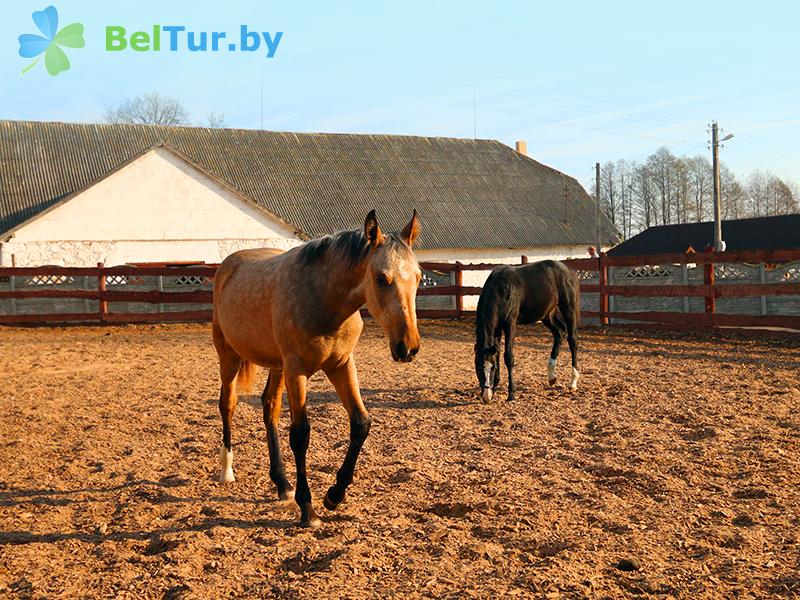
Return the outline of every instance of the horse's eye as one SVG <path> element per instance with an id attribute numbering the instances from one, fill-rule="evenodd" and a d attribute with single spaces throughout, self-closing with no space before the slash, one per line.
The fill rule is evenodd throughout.
<path id="1" fill-rule="evenodd" d="M 377 278 L 376 280 L 377 284 L 380 288 L 386 288 L 390 286 L 390 282 L 387 277 L 383 274 L 380 274 Z"/>

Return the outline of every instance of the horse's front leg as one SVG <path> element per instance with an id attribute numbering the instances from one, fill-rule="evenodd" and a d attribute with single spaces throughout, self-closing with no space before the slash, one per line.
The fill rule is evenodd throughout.
<path id="1" fill-rule="evenodd" d="M 333 510 L 344 500 L 347 488 L 352 482 L 355 466 L 360 452 L 369 432 L 370 426 L 370 418 L 363 404 L 360 393 L 355 364 L 351 355 L 345 364 L 335 369 L 326 372 L 348 414 L 350 423 L 350 440 L 346 456 L 337 474 L 335 484 L 329 488 L 324 499 L 324 504 L 327 509 Z"/>
<path id="2" fill-rule="evenodd" d="M 313 508 L 311 500 L 311 495 L 307 479 L 306 457 L 310 436 L 310 425 L 307 414 L 306 405 L 306 388 L 307 376 L 284 371 L 287 394 L 289 401 L 291 417 L 290 438 L 290 445 L 294 455 L 297 475 L 297 483 L 295 493 L 295 499 L 301 511 L 301 527 L 316 527 L 320 525 L 320 521 Z"/>
<path id="3" fill-rule="evenodd" d="M 515 398 L 515 387 L 513 371 L 514 363 L 514 355 L 513 348 L 515 333 L 516 333 L 514 325 L 509 325 L 504 332 L 505 343 L 504 356 L 504 360 L 508 373 L 508 388 L 507 401 L 513 401 Z"/>
<path id="4" fill-rule="evenodd" d="M 292 489 L 286 477 L 280 449 L 278 434 L 278 426 L 281 409 L 284 384 L 283 370 L 270 368 L 268 380 L 261 398 L 263 413 L 268 445 L 270 464 L 269 473 L 271 479 L 277 487 L 278 495 L 281 500 L 287 500 Z"/>

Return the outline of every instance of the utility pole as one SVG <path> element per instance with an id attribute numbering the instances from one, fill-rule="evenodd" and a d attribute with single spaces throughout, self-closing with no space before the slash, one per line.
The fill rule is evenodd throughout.
<path id="1" fill-rule="evenodd" d="M 600 163 L 596 161 L 595 168 L 595 181 L 596 203 L 596 235 L 597 243 L 596 250 L 599 256 L 602 247 L 601 242 L 600 208 Z"/>
<path id="2" fill-rule="evenodd" d="M 719 159 L 719 151 L 720 143 L 727 141 L 733 138 L 735 134 L 729 133 L 720 140 L 719 138 L 718 123 L 714 120 L 711 125 L 712 139 L 712 158 L 713 176 L 714 184 L 713 188 L 714 204 L 714 220 L 715 228 L 714 247 L 715 251 L 723 251 L 725 244 L 722 239 L 721 224 L 721 189 Z"/>
<path id="3" fill-rule="evenodd" d="M 714 249 L 718 252 L 722 251 L 721 211 L 721 194 L 719 162 L 718 122 L 712 121 L 712 156 L 713 178 L 714 221 Z"/>

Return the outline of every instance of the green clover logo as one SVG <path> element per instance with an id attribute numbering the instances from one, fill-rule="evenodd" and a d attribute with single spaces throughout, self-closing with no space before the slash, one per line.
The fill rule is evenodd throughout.
<path id="1" fill-rule="evenodd" d="M 22 71 L 23 74 L 32 69 L 39 61 L 43 52 L 44 54 L 46 71 L 53 77 L 70 68 L 70 61 L 60 46 L 71 48 L 82 48 L 86 45 L 83 37 L 84 27 L 82 23 L 73 23 L 58 31 L 58 14 L 56 8 L 51 5 L 43 10 L 33 12 L 32 17 L 35 24 L 43 35 L 31 34 L 24 34 L 19 36 L 19 55 L 24 58 L 37 58 Z"/>

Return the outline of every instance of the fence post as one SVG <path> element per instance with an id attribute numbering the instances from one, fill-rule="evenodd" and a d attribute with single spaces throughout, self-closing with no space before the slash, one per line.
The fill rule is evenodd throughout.
<path id="1" fill-rule="evenodd" d="M 688 265 L 685 259 L 681 267 L 681 274 L 682 272 L 681 282 L 684 286 L 689 284 L 688 271 Z M 683 304 L 683 313 L 690 313 L 690 300 L 688 296 L 683 296 L 682 300 Z"/>
<path id="2" fill-rule="evenodd" d="M 463 285 L 463 276 L 462 263 L 456 260 L 456 269 L 454 273 L 455 284 L 457 288 L 455 297 L 456 303 L 456 315 L 458 319 L 461 319 L 463 314 L 463 297 L 461 289 Z"/>
<path id="3" fill-rule="evenodd" d="M 157 287 L 158 291 L 163 293 L 164 289 L 163 280 L 163 276 L 158 274 L 157 279 Z M 161 313 L 165 312 L 165 303 L 159 303 L 157 312 Z"/>
<path id="4" fill-rule="evenodd" d="M 709 325 L 713 326 L 715 321 L 714 316 L 716 312 L 715 275 L 714 263 L 704 263 L 704 284 L 709 287 L 705 297 L 705 311 L 708 316 Z M 709 252 L 714 250 L 708 249 L 705 251 Z"/>
<path id="5" fill-rule="evenodd" d="M 10 291 L 16 291 L 16 276 L 14 275 L 9 276 Z M 17 306 L 16 299 L 12 298 L 10 302 L 11 306 L 11 314 L 16 316 L 17 312 Z"/>
<path id="6" fill-rule="evenodd" d="M 608 286 L 608 267 L 605 262 L 606 254 L 607 253 L 601 252 L 598 257 L 599 271 L 599 283 L 600 287 L 599 296 L 599 306 L 601 315 L 600 320 L 600 325 L 609 325 L 609 318 L 606 314 L 609 309 L 608 295 L 605 288 Z"/>
<path id="7" fill-rule="evenodd" d="M 90 299 L 86 298 L 83 301 L 83 309 L 84 313 L 88 314 L 90 309 Z M 84 290 L 89 290 L 89 276 L 84 276 L 83 279 L 82 286 Z"/>
<path id="8" fill-rule="evenodd" d="M 104 322 L 108 313 L 108 304 L 106 300 L 101 298 L 98 303 L 99 309 L 99 316 L 100 322 Z M 106 278 L 104 273 L 102 270 L 98 276 L 98 292 L 106 292 Z M 98 262 L 97 265 L 98 269 L 104 269 L 104 262 Z"/>
<path id="9" fill-rule="evenodd" d="M 762 261 L 759 265 L 759 281 L 763 286 L 766 282 L 766 270 L 765 265 Z M 761 315 L 767 315 L 767 301 L 766 296 L 760 296 Z"/>
<path id="10" fill-rule="evenodd" d="M 611 285 L 615 285 L 614 267 L 607 267 L 607 284 Z M 608 309 L 610 313 L 615 311 L 615 295 L 608 295 Z M 613 324 L 613 321 L 611 317 L 608 317 L 608 325 Z"/>
<path id="11" fill-rule="evenodd" d="M 521 264 L 528 264 L 528 258 L 526 255 L 522 255 L 521 258 Z"/>

